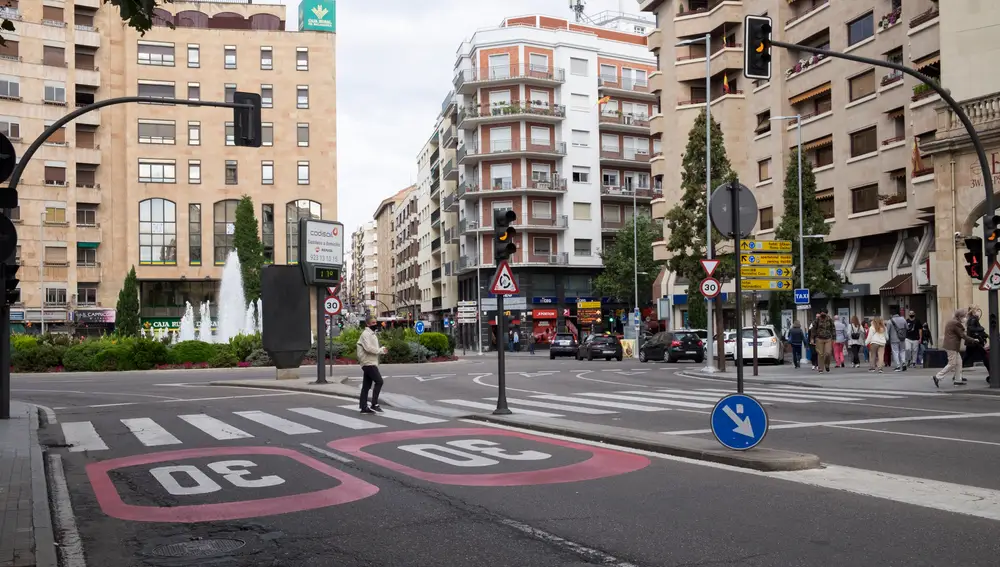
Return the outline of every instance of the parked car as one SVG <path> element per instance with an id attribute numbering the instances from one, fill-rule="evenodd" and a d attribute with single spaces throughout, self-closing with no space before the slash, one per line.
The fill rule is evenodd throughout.
<path id="1" fill-rule="evenodd" d="M 697 363 L 703 362 L 705 343 L 695 332 L 683 330 L 662 332 L 655 335 L 640 348 L 639 356 L 641 363 L 653 360 L 675 362 L 679 360 L 693 360 Z"/>
<path id="2" fill-rule="evenodd" d="M 574 335 L 570 333 L 557 333 L 552 340 L 549 351 L 550 359 L 554 359 L 558 356 L 575 356 L 579 346 L 577 341 Z"/>
<path id="3" fill-rule="evenodd" d="M 604 358 L 610 361 L 613 357 L 620 362 L 623 358 L 623 348 L 621 343 L 617 336 L 613 335 L 590 335 L 585 340 L 577 349 L 576 359 L 581 360 L 585 358 L 590 361 L 595 358 Z"/>
<path id="4" fill-rule="evenodd" d="M 756 336 L 758 361 L 768 361 L 777 364 L 785 364 L 784 345 L 771 325 L 758 326 Z M 742 332 L 742 355 L 745 364 L 752 363 L 754 335 L 752 327 L 745 327 Z"/>
<path id="5" fill-rule="evenodd" d="M 724 350 L 726 359 L 731 360 L 735 358 L 736 332 L 735 330 L 728 330 L 723 333 Z M 716 341 L 718 336 L 716 335 Z"/>

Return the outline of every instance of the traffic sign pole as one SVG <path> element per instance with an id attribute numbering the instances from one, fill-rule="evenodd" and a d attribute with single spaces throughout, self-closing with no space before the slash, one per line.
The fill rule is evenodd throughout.
<path id="1" fill-rule="evenodd" d="M 737 392 L 742 394 L 744 390 L 742 339 L 743 326 L 742 321 L 742 277 L 735 277 L 735 300 L 736 332 L 737 336 L 734 357 L 737 379 Z M 741 232 L 740 197 L 742 191 L 749 193 L 749 189 L 743 189 L 737 181 L 733 180 L 729 184 L 728 189 L 730 193 L 730 207 L 732 223 L 732 237 L 737 248 L 742 236 Z"/>
<path id="2" fill-rule="evenodd" d="M 326 351 L 325 345 L 326 339 L 326 331 L 324 301 L 326 299 L 324 287 L 316 287 L 315 291 L 317 305 L 316 314 L 316 330 L 317 338 L 316 342 L 317 354 L 317 379 L 313 384 L 327 384 L 325 363 Z"/>
<path id="3" fill-rule="evenodd" d="M 508 407 L 506 396 L 505 369 L 505 351 L 504 344 L 506 336 L 506 317 L 504 314 L 504 294 L 497 294 L 497 330 L 498 378 L 497 406 L 493 414 L 496 415 L 508 415 L 513 414 Z"/>

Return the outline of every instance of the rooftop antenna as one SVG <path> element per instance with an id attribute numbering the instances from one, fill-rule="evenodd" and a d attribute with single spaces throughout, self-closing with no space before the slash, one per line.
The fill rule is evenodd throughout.
<path id="1" fill-rule="evenodd" d="M 584 22 L 589 22 L 589 18 L 584 14 L 585 4 L 585 0 L 569 0 L 569 6 L 571 10 L 575 13 L 575 18 L 577 23 Z"/>

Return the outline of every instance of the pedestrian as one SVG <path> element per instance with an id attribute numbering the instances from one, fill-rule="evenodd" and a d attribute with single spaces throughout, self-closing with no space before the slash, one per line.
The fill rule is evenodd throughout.
<path id="1" fill-rule="evenodd" d="M 910 309 L 906 321 L 906 329 L 904 347 L 904 369 L 908 366 L 912 366 L 917 364 L 918 350 L 922 340 L 923 330 L 923 322 L 916 317 L 916 312 Z"/>
<path id="2" fill-rule="evenodd" d="M 898 311 L 887 324 L 889 331 L 889 343 L 891 351 L 891 358 L 895 373 L 907 370 L 904 350 L 907 325 L 906 321 Z"/>
<path id="3" fill-rule="evenodd" d="M 800 360 L 802 357 L 802 349 L 806 340 L 805 334 L 798 320 L 794 320 L 786 338 L 792 349 L 793 360 L 795 368 L 800 368 Z"/>
<path id="4" fill-rule="evenodd" d="M 529 334 L 528 339 L 529 353 L 534 356 L 535 350 L 536 338 L 533 332 Z"/>
<path id="5" fill-rule="evenodd" d="M 862 326 L 863 330 L 862 337 L 864 339 L 868 336 L 868 332 L 870 328 L 871 324 L 870 318 L 865 317 L 862 322 Z M 862 349 L 862 353 L 865 363 L 868 363 L 871 367 L 870 360 L 870 354 L 869 349 L 867 344 L 863 344 Z"/>
<path id="6" fill-rule="evenodd" d="M 818 368 L 818 361 L 816 343 L 816 330 L 819 317 L 819 313 L 817 313 L 808 330 L 808 337 L 810 349 L 810 358 L 813 371 Z"/>
<path id="7" fill-rule="evenodd" d="M 363 331 L 358 340 L 356 349 L 358 361 L 362 369 L 363 375 L 363 380 L 359 403 L 361 414 L 370 414 L 383 411 L 378 402 L 379 396 L 384 382 L 378 367 L 379 355 L 387 353 L 387 349 L 380 346 L 375 330 L 379 327 L 377 321 L 374 317 L 368 320 L 368 325 Z M 371 406 L 368 405 L 368 393 L 372 388 Z"/>
<path id="8" fill-rule="evenodd" d="M 866 335 L 858 318 L 855 314 L 851 319 L 850 325 L 847 331 L 848 335 L 848 346 L 850 351 L 852 364 L 854 368 L 860 367 L 860 351 L 865 342 Z"/>
<path id="9" fill-rule="evenodd" d="M 845 367 L 844 360 L 844 352 L 847 340 L 847 331 L 846 318 L 843 317 L 835 322 L 835 338 L 833 346 L 833 350 L 835 365 L 842 368 Z"/>
<path id="10" fill-rule="evenodd" d="M 513 343 L 512 352 L 520 352 L 520 345 L 519 332 L 514 331 L 512 335 Z"/>
<path id="11" fill-rule="evenodd" d="M 966 325 L 967 333 L 977 340 L 978 344 L 967 344 L 963 361 L 963 367 L 970 367 L 977 361 L 982 362 L 987 372 L 987 383 L 989 383 L 991 371 L 989 360 L 986 350 L 983 345 L 987 342 L 988 335 L 980 320 L 982 312 L 978 306 L 973 305 L 968 308 L 968 319 Z"/>
<path id="12" fill-rule="evenodd" d="M 968 345 L 979 345 L 978 341 L 967 334 L 963 322 L 968 313 L 964 308 L 955 311 L 953 318 L 946 324 L 941 347 L 947 352 L 947 365 L 933 377 L 934 386 L 939 387 L 939 381 L 949 373 L 953 373 L 953 385 L 958 386 L 966 385 L 967 381 L 963 377 L 962 361 L 960 354 L 961 344 L 964 339 Z"/>
<path id="13" fill-rule="evenodd" d="M 832 319 L 828 314 L 826 310 L 822 310 L 819 314 L 816 324 L 815 339 L 817 355 L 817 370 L 821 373 L 825 370 L 828 374 L 830 371 L 830 364 L 832 356 L 832 344 L 835 338 L 836 332 L 834 323 Z"/>
<path id="14" fill-rule="evenodd" d="M 922 328 L 923 332 L 922 335 L 922 339 L 918 349 L 917 358 L 917 365 L 922 366 L 924 362 L 924 355 L 926 351 L 933 343 L 931 336 L 931 332 L 928 323 L 925 321 Z"/>
<path id="15" fill-rule="evenodd" d="M 883 373 L 883 363 L 884 365 L 883 351 L 888 340 L 887 331 L 884 321 L 881 317 L 876 316 L 870 325 L 865 339 L 865 343 L 868 348 L 870 353 L 869 360 L 869 372 L 874 372 Z"/>

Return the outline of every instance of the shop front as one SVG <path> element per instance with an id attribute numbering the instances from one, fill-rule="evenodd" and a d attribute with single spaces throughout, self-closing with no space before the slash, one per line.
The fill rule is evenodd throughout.
<path id="1" fill-rule="evenodd" d="M 558 311 L 554 308 L 536 308 L 531 311 L 532 327 L 532 333 L 538 345 L 546 345 L 551 344 L 552 340 L 556 333 L 556 324 L 558 317 Z"/>
<path id="2" fill-rule="evenodd" d="M 116 319 L 116 311 L 113 309 L 77 309 L 71 313 L 72 320 L 75 328 L 75 334 L 82 336 L 99 336 L 112 333 L 113 332 Z"/>

